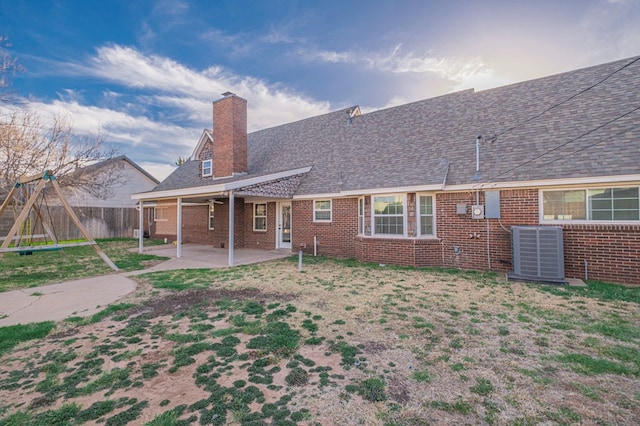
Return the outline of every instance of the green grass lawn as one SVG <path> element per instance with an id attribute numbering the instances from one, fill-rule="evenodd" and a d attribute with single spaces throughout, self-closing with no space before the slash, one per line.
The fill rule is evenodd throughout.
<path id="1" fill-rule="evenodd" d="M 29 424 L 184 425 L 210 424 L 279 425 L 363 424 L 381 426 L 436 424 L 532 425 L 537 424 L 640 424 L 640 288 L 628 288 L 590 281 L 585 289 L 506 282 L 493 273 L 403 268 L 321 258 L 304 258 L 304 270 L 298 273 L 296 256 L 287 259 L 233 268 L 163 271 L 136 276 L 145 290 L 88 318 L 73 317 L 61 321 L 0 328 L 0 426 Z M 99 242 L 120 268 L 140 269 L 147 260 L 128 250 L 136 241 L 119 240 Z M 49 265 L 43 261 L 38 265 L 25 265 L 25 273 L 18 280 L 24 287 L 37 280 L 30 276 Z M 92 265 L 93 249 L 86 247 L 85 256 L 78 252 L 73 262 Z M 78 273 L 57 259 L 57 274 Z M 93 271 L 111 271 L 97 259 Z"/>
<path id="2" fill-rule="evenodd" d="M 92 246 L 81 246 L 79 247 L 69 247 L 59 251 L 35 251 L 30 255 L 21 255 L 17 253 L 5 253 L 0 260 L 0 292 L 56 283 L 72 279 L 109 274 L 113 272 L 96 253 Z M 100 239 L 96 241 L 102 249 L 119 268 L 124 271 L 145 269 L 145 262 L 167 259 L 153 255 L 129 251 L 137 246 L 139 241 L 132 239 Z M 161 241 L 145 241 L 145 246 L 161 244 Z"/>

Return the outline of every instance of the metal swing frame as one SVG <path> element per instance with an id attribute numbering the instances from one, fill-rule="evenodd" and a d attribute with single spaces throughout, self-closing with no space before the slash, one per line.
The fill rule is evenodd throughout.
<path id="1" fill-rule="evenodd" d="M 66 247 L 83 246 L 91 245 L 104 262 L 115 271 L 120 270 L 104 252 L 98 245 L 95 240 L 91 237 L 66 200 L 58 182 L 52 171 L 48 170 L 41 174 L 23 177 L 18 179 L 0 208 L 0 216 L 12 201 L 17 191 L 29 183 L 39 181 L 35 189 L 25 204 L 15 220 L 13 225 L 0 248 L 0 258 L 7 252 L 30 252 L 60 250 Z M 79 230 L 88 241 L 61 244 L 57 240 L 52 228 L 45 221 L 39 208 L 36 204 L 37 197 L 41 194 L 47 183 L 51 184 L 63 207 Z M 44 230 L 52 238 L 53 244 L 8 247 L 18 233 L 22 224 L 32 208 L 36 214 L 41 220 Z"/>

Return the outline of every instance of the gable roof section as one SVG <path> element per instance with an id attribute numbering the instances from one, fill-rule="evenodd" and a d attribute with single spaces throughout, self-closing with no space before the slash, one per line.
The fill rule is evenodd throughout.
<path id="1" fill-rule="evenodd" d="M 199 157 L 202 150 L 208 142 L 213 142 L 213 134 L 212 130 L 204 129 L 196 146 L 189 160 L 197 160 Z"/>
<path id="2" fill-rule="evenodd" d="M 298 161 L 314 165 L 313 169 L 301 185 L 295 196 L 404 187 L 438 188 L 446 177 L 446 185 L 473 185 L 555 179 L 570 179 L 619 175 L 640 175 L 640 110 L 640 91 L 636 88 L 640 75 L 640 62 L 638 57 L 480 92 L 464 91 L 353 117 L 349 125 L 342 111 L 249 134 L 250 168 L 263 169 L 288 164 L 295 167 Z M 475 140 L 478 135 L 490 136 L 498 134 L 494 143 L 480 143 L 480 179 L 476 177 Z M 448 172 L 441 165 L 449 163 Z"/>
<path id="3" fill-rule="evenodd" d="M 615 180 L 616 175 L 640 181 L 640 91 L 637 87 L 640 76 L 640 56 L 601 65 L 479 92 L 468 90 L 364 114 L 353 116 L 349 108 L 248 134 L 248 174 L 244 176 L 216 179 L 199 177 L 199 161 L 188 161 L 157 187 L 155 191 L 215 185 L 249 177 L 271 175 L 281 171 L 313 166 L 296 188 L 295 197 L 316 196 L 323 194 L 353 194 L 409 188 L 416 191 L 450 188 L 463 188 L 523 186 L 533 181 Z M 480 172 L 476 173 L 476 135 L 486 136 L 480 144 Z M 494 143 L 485 142 L 495 135 Z"/>
<path id="4" fill-rule="evenodd" d="M 99 172 L 99 170 L 116 165 L 120 162 L 126 162 L 135 169 L 142 175 L 151 181 L 156 184 L 160 183 L 155 177 L 150 174 L 136 163 L 134 162 L 125 155 L 121 155 L 103 161 L 86 166 L 78 170 L 78 172 L 83 173 L 90 173 Z"/>

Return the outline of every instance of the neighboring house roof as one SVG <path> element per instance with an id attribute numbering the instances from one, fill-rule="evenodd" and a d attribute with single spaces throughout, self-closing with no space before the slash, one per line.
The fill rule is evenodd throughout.
<path id="1" fill-rule="evenodd" d="M 77 169 L 72 173 L 60 178 L 68 182 L 77 181 L 76 184 L 62 186 L 66 199 L 72 206 L 85 207 L 132 207 L 136 204 L 131 199 L 131 193 L 151 190 L 160 182 L 134 162 L 124 155 L 123 155 Z"/>
<path id="2" fill-rule="evenodd" d="M 155 183 L 159 185 L 160 181 L 150 174 L 144 169 L 130 159 L 125 155 L 121 155 L 116 157 L 115 157 L 96 163 L 84 167 L 79 170 L 83 173 L 91 173 L 99 170 L 116 164 L 121 161 L 125 161 L 137 170 L 146 177 Z"/>
<path id="3" fill-rule="evenodd" d="M 304 167 L 313 166 L 297 188 L 295 195 L 346 194 L 389 188 L 436 188 L 460 185 L 491 185 L 495 183 L 578 179 L 582 178 L 631 175 L 636 181 L 640 179 L 640 89 L 640 56 L 610 63 L 479 92 L 468 90 L 352 117 L 349 108 L 248 134 L 248 175 L 217 179 L 199 177 L 199 161 L 189 161 L 180 167 L 154 190 L 187 188 L 235 181 Z M 476 174 L 476 157 L 475 142 L 478 134 L 485 137 L 480 149 L 480 172 Z M 486 142 L 496 135 L 494 143 Z"/>

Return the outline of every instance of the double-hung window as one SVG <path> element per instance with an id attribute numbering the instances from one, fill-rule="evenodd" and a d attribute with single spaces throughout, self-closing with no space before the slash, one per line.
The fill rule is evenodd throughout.
<path id="1" fill-rule="evenodd" d="M 419 234 L 422 236 L 430 236 L 434 235 L 434 225 L 433 202 L 433 196 L 421 195 L 419 197 L 419 207 L 418 211 L 419 221 Z"/>
<path id="2" fill-rule="evenodd" d="M 254 203 L 253 227 L 254 231 L 266 231 L 267 227 L 267 203 Z"/>
<path id="3" fill-rule="evenodd" d="M 205 177 L 212 176 L 212 160 L 210 159 L 208 160 L 203 160 L 201 166 L 202 168 L 201 173 L 202 171 L 202 176 Z"/>
<path id="4" fill-rule="evenodd" d="M 405 197 L 402 195 L 384 195 L 382 196 L 373 196 L 373 226 L 375 235 L 405 236 Z"/>
<path id="5" fill-rule="evenodd" d="M 214 228 L 215 208 L 215 202 L 211 201 L 208 207 L 209 212 L 208 213 L 208 226 L 209 230 L 213 230 Z"/>
<path id="6" fill-rule="evenodd" d="M 332 218 L 332 200 L 314 200 L 313 219 L 314 222 L 331 222 Z"/>
<path id="7" fill-rule="evenodd" d="M 166 207 L 155 207 L 154 210 L 154 221 L 167 221 L 168 219 L 168 208 Z"/>
<path id="8" fill-rule="evenodd" d="M 358 200 L 358 234 L 363 235 L 365 230 L 364 224 L 364 220 L 365 202 L 364 197 L 360 197 Z"/>
<path id="9" fill-rule="evenodd" d="M 640 221 L 640 187 L 621 187 L 619 188 L 606 188 L 559 190 L 542 191 L 542 221 Z"/>

